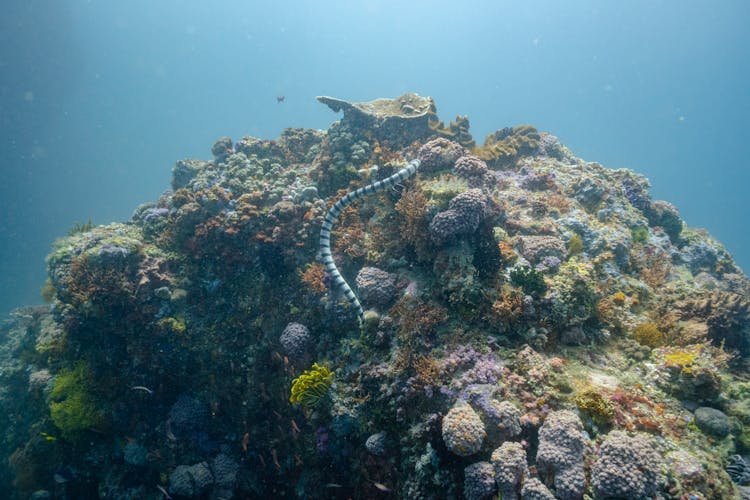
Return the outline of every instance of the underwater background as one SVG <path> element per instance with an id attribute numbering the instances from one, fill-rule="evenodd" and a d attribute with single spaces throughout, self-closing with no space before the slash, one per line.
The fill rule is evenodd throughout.
<path id="1" fill-rule="evenodd" d="M 314 100 L 315 95 L 331 95 L 359 102 L 413 91 L 436 98 L 443 119 L 468 114 L 473 136 L 480 139 L 501 124 L 528 123 L 556 135 L 580 157 L 616 168 L 630 167 L 651 179 L 654 196 L 674 203 L 689 225 L 706 228 L 726 245 L 742 269 L 750 268 L 750 233 L 745 199 L 750 178 L 746 136 L 750 125 L 750 30 L 750 4 L 740 0 L 715 3 L 641 0 L 625 2 L 567 1 L 388 2 L 280 1 L 276 2 L 108 1 L 9 0 L 3 3 L 0 34 L 0 312 L 38 301 L 45 274 L 44 258 L 54 239 L 65 234 L 76 222 L 126 220 L 138 204 L 156 198 L 167 187 L 172 164 L 182 157 L 209 157 L 206 145 L 221 135 L 273 138 L 285 127 L 325 128 L 337 117 Z"/>
<path id="2" fill-rule="evenodd" d="M 614 2 L 411 2 L 277 2 L 272 6 L 241 2 L 32 2 L 6 4 L 1 22 L 0 148 L 0 499 L 206 500 L 264 498 L 543 500 L 680 499 L 750 499 L 750 280 L 741 269 L 750 259 L 745 206 L 749 8 L 740 3 Z"/>

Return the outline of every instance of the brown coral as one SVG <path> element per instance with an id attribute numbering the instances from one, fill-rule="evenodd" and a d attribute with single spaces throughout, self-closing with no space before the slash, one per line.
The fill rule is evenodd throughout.
<path id="1" fill-rule="evenodd" d="M 536 129 L 528 124 L 514 127 L 501 129 L 487 136 L 484 145 L 475 149 L 474 154 L 484 160 L 495 168 L 510 168 L 519 157 L 532 154 L 538 150 L 540 146 L 540 135 Z"/>
<path id="2" fill-rule="evenodd" d="M 730 292 L 716 290 L 704 296 L 689 302 L 686 309 L 693 317 L 701 319 L 708 327 L 708 336 L 717 345 L 723 343 L 726 348 L 738 350 L 742 355 L 750 354 L 750 301 L 744 296 Z"/>
<path id="3" fill-rule="evenodd" d="M 422 190 L 418 188 L 414 188 L 404 192 L 395 206 L 396 211 L 401 215 L 402 219 L 400 224 L 401 238 L 408 244 L 412 245 L 419 260 L 427 260 L 429 253 L 429 222 L 426 217 L 428 210 L 428 201 Z"/>

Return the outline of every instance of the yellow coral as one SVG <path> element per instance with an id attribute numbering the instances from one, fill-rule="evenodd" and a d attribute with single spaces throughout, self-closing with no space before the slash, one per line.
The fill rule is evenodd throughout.
<path id="1" fill-rule="evenodd" d="M 644 322 L 636 326 L 632 334 L 633 338 L 640 344 L 652 348 L 658 347 L 664 344 L 664 336 L 657 326 L 657 325 L 651 322 Z"/>
<path id="2" fill-rule="evenodd" d="M 312 368 L 303 372 L 300 376 L 293 380 L 290 398 L 290 402 L 294 404 L 300 403 L 305 406 L 310 407 L 315 406 L 327 393 L 333 381 L 334 373 L 327 367 L 313 363 Z"/>
<path id="3" fill-rule="evenodd" d="M 700 353 L 700 346 L 690 346 L 684 349 L 673 350 L 664 354 L 664 361 L 667 366 L 672 366 L 684 369 L 688 368 L 693 365 Z"/>
<path id="4" fill-rule="evenodd" d="M 575 402 L 579 409 L 587 414 L 597 423 L 603 424 L 610 421 L 614 413 L 614 408 L 612 402 L 603 396 L 593 388 L 589 388 L 575 396 Z"/>

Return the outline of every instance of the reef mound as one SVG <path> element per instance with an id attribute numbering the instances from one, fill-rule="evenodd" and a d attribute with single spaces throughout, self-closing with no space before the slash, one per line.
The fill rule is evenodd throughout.
<path id="1" fill-rule="evenodd" d="M 441 123 L 432 99 L 410 95 L 364 103 L 318 98 L 344 117 L 325 130 L 286 129 L 277 140 L 220 138 L 210 149 L 213 158 L 179 160 L 173 168 L 172 189 L 153 202 L 138 207 L 128 222 L 78 227 L 56 242 L 47 260 L 49 280 L 42 293 L 51 305 L 20 309 L 0 326 L 1 490 L 3 498 L 188 498 L 371 498 L 389 493 L 399 498 L 617 498 L 732 498 L 741 494 L 750 473 L 743 457 L 750 449 L 750 395 L 746 366 L 750 348 L 750 283 L 721 244 L 703 230 L 686 227 L 674 205 L 651 198 L 648 179 L 627 169 L 611 169 L 578 158 L 553 136 L 528 125 L 501 128 L 476 146 L 466 117 Z M 392 176 L 414 159 L 421 162 L 415 176 L 390 182 L 342 209 L 331 231 L 331 258 L 366 309 L 362 329 L 348 300 L 331 288 L 318 239 L 327 211 L 348 192 Z"/>

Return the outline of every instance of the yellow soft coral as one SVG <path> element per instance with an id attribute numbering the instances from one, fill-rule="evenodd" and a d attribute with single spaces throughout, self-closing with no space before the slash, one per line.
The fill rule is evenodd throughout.
<path id="1" fill-rule="evenodd" d="M 686 370 L 690 368 L 696 360 L 700 354 L 700 346 L 696 345 L 694 346 L 687 346 L 686 348 L 673 350 L 664 354 L 664 360 L 666 365 L 680 368 Z"/>
<path id="2" fill-rule="evenodd" d="M 300 376 L 293 380 L 290 398 L 290 402 L 294 404 L 300 403 L 305 406 L 310 407 L 315 406 L 327 393 L 332 383 L 334 373 L 327 367 L 313 363 L 312 368 L 303 372 Z"/>

